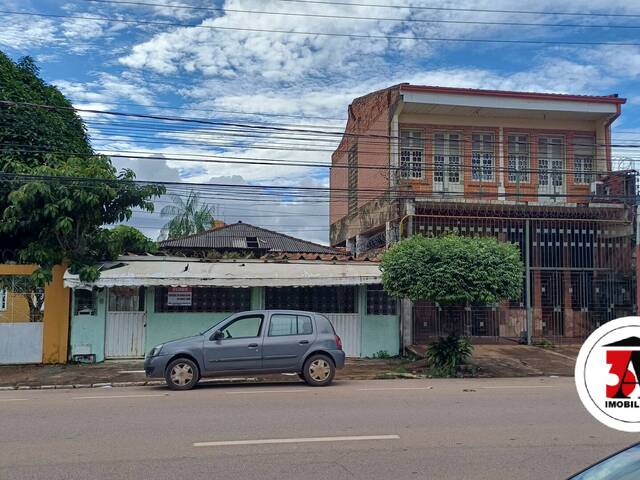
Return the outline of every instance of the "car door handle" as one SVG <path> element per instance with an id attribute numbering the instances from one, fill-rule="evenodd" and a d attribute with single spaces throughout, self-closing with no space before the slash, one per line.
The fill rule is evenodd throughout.
<path id="1" fill-rule="evenodd" d="M 303 340 L 299 341 L 299 344 L 303 345 L 305 344 L 309 344 L 309 341 L 307 340 Z"/>
<path id="2" fill-rule="evenodd" d="M 248 348 L 257 348 L 258 346 L 258 344 L 256 343 L 252 343 L 248 345 Z"/>

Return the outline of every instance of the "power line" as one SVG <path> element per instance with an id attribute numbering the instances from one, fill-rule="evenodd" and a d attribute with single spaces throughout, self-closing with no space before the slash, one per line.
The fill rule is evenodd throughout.
<path id="1" fill-rule="evenodd" d="M 601 28 L 624 29 L 639 29 L 639 25 L 613 25 L 591 24 L 571 24 L 537 23 L 482 21 L 406 18 L 396 17 L 378 17 L 343 15 L 338 15 L 307 13 L 257 10 L 250 10 L 221 7 L 205 7 L 180 4 L 167 4 L 131 1 L 119 0 L 83 0 L 87 2 L 116 5 L 126 5 L 169 8 L 174 9 L 207 12 L 213 12 L 236 13 L 316 18 L 376 21 L 390 21 L 406 23 L 417 23 L 432 24 L 436 23 L 449 24 L 464 24 L 498 26 L 520 26 L 574 28 Z"/>
<path id="2" fill-rule="evenodd" d="M 369 164 L 360 164 L 356 166 L 350 166 L 346 164 L 333 164 L 298 162 L 289 160 L 254 157 L 241 157 L 225 155 L 205 154 L 186 154 L 197 158 L 161 156 L 153 155 L 154 152 L 119 150 L 114 150 L 120 154 L 106 153 L 104 155 L 114 158 L 160 161 L 169 161 L 194 163 L 213 163 L 251 165 L 268 165 L 294 167 L 366 170 L 372 170 L 383 172 L 411 171 L 410 167 L 396 166 L 385 166 Z M 502 172 L 525 174 L 557 174 L 570 175 L 584 172 L 568 169 L 548 169 L 534 168 L 514 170 L 507 167 L 472 165 L 461 163 L 454 168 L 460 172 L 476 172 L 481 175 L 483 171 L 491 170 L 497 173 Z M 12 144 L 0 144 L 0 151 L 6 151 L 10 153 L 51 153 L 63 155 L 86 157 L 94 156 L 93 154 L 78 152 L 48 149 L 44 150 L 5 148 L 5 145 L 16 146 Z M 450 171 L 453 167 L 444 165 L 440 167 L 433 165 L 427 165 L 424 161 L 420 171 L 425 172 L 433 172 Z M 593 175 L 607 175 L 616 171 L 591 169 L 586 174 Z M 615 158 L 633 163 L 640 162 L 640 158 Z M 492 183 L 494 180 L 485 180 L 486 183 Z M 594 157 L 594 161 L 603 159 Z"/>
<path id="3" fill-rule="evenodd" d="M 201 125 L 223 126 L 247 129 L 253 129 L 267 133 L 279 133 L 284 132 L 298 134 L 314 134 L 324 136 L 328 136 L 366 138 L 370 138 L 390 140 L 403 140 L 398 136 L 374 134 L 363 134 L 340 131 L 331 131 L 315 129 L 289 128 L 277 126 L 258 125 L 234 122 L 227 122 L 175 116 L 165 116 L 135 113 L 128 113 L 115 111 L 69 107 L 65 107 L 53 105 L 30 103 L 32 102 L 19 102 L 4 100 L 0 100 L 0 104 L 9 105 L 16 107 L 21 106 L 32 108 L 39 108 L 51 110 L 58 110 L 75 111 L 121 117 L 126 117 L 159 120 L 161 121 L 191 123 Z M 640 148 L 640 145 L 622 145 L 597 143 L 595 144 L 575 144 L 573 145 L 604 147 L 604 146 Z M 470 141 L 463 138 L 459 138 L 456 143 L 462 143 Z M 531 142 L 516 142 L 520 144 L 528 144 Z M 455 126 L 450 129 L 456 130 Z M 499 143 L 497 140 L 492 143 Z"/>
<path id="4" fill-rule="evenodd" d="M 109 21 L 115 23 L 164 26 L 206 29 L 224 31 L 239 31 L 259 33 L 271 33 L 291 35 L 318 36 L 352 38 L 375 40 L 402 40 L 434 42 L 511 44 L 523 44 L 549 46 L 567 45 L 572 46 L 594 46 L 598 45 L 619 46 L 640 46 L 639 42 L 603 42 L 581 41 L 559 41 L 508 39 L 504 38 L 498 39 L 472 38 L 409 36 L 379 35 L 330 32 L 314 32 L 291 30 L 284 30 L 238 27 L 231 27 L 171 22 L 162 22 L 146 20 L 130 20 L 107 17 L 93 17 L 73 15 L 50 14 L 30 12 L 23 12 L 0 10 L 0 14 L 9 15 L 37 16 L 41 17 L 77 19 L 96 21 Z"/>
<path id="5" fill-rule="evenodd" d="M 440 7 L 397 5 L 370 3 L 354 3 L 341 1 L 327 0 L 277 0 L 283 2 L 305 4 L 338 5 L 345 6 L 385 8 L 436 11 L 452 11 L 467 12 L 490 13 L 522 14 L 533 15 L 575 16 L 598 17 L 615 17 L 640 18 L 640 14 L 615 14 L 591 12 L 532 11 L 528 10 L 510 10 L 466 8 Z"/>
<path id="6" fill-rule="evenodd" d="M 346 188 L 272 185 L 244 185 L 165 181 L 152 181 L 132 180 L 124 182 L 123 180 L 85 177 L 75 177 L 51 175 L 35 175 L 1 172 L 0 181 L 41 181 L 74 183 L 94 184 L 101 186 L 105 184 L 133 184 L 144 185 L 194 187 L 216 189 L 227 187 L 237 190 L 254 190 L 254 193 L 273 195 L 276 191 L 278 196 L 289 195 L 287 191 L 300 192 L 309 194 L 314 192 L 324 194 L 336 192 L 342 192 L 347 193 L 355 190 Z M 517 197 L 543 197 L 584 198 L 592 195 L 586 193 L 537 193 L 506 192 L 500 196 L 519 198 Z M 444 190 L 431 192 L 433 196 L 443 195 L 449 198 L 462 197 L 468 198 L 481 197 L 497 197 L 497 192 L 453 192 Z M 393 192 L 386 188 L 359 188 L 354 191 L 366 193 L 392 194 L 397 198 L 412 197 L 414 192 L 397 191 Z M 617 195 L 613 194 L 606 197 L 612 199 L 638 199 L 637 195 Z M 260 192 L 255 190 L 262 190 L 267 192 Z"/>

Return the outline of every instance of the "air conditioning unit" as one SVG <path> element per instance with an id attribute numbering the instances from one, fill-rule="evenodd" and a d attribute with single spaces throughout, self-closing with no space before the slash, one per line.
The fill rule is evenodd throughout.
<path id="1" fill-rule="evenodd" d="M 600 181 L 592 181 L 590 185 L 590 190 L 592 195 L 597 196 L 603 196 L 605 195 L 605 191 L 604 182 Z"/>

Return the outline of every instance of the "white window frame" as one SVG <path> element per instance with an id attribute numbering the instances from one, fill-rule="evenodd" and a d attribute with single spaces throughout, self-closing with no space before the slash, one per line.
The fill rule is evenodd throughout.
<path id="1" fill-rule="evenodd" d="M 439 131 L 434 133 L 433 142 L 433 182 L 448 185 L 462 185 L 464 181 L 463 171 L 464 163 L 464 157 L 463 136 L 461 132 L 455 131 Z M 453 142 L 457 142 L 457 148 L 452 148 Z M 439 152 L 439 142 L 442 141 L 442 148 Z M 457 137 L 454 139 L 450 138 L 453 136 Z"/>
<path id="2" fill-rule="evenodd" d="M 486 181 L 491 183 L 495 178 L 495 164 L 496 160 L 495 149 L 495 134 L 488 132 L 472 132 L 471 176 L 472 181 L 482 182 Z"/>
<path id="3" fill-rule="evenodd" d="M 399 167 L 400 177 L 404 179 L 424 179 L 425 140 L 423 130 L 411 129 L 400 129 L 400 136 Z"/>
<path id="4" fill-rule="evenodd" d="M 509 183 L 529 183 L 531 178 L 530 171 L 531 160 L 530 137 L 528 134 L 514 133 L 507 134 L 507 155 L 508 177 Z M 512 138 L 515 139 L 513 144 L 514 148 L 512 150 Z"/>
<path id="5" fill-rule="evenodd" d="M 580 136 L 574 138 L 573 143 L 574 171 L 574 183 L 579 184 L 588 185 L 593 181 L 595 160 L 596 146 L 595 138 L 591 136 Z"/>
<path id="6" fill-rule="evenodd" d="M 6 288 L 0 288 L 0 311 L 7 311 L 8 309 L 8 292 Z"/>
<path id="7" fill-rule="evenodd" d="M 539 136 L 537 141 L 538 145 L 538 181 L 539 187 L 550 188 L 554 189 L 563 188 L 566 183 L 565 179 L 566 169 L 566 138 L 562 135 L 543 135 Z M 552 149 L 554 145 L 559 145 L 561 149 L 561 155 L 557 158 L 553 157 Z M 541 152 L 541 143 L 545 139 L 547 147 L 546 152 Z M 543 172 L 542 162 L 548 162 L 545 174 Z"/>

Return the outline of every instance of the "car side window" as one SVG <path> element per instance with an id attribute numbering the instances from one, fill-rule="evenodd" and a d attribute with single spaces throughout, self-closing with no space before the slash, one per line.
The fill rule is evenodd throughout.
<path id="1" fill-rule="evenodd" d="M 633 480 L 638 478 L 638 471 L 640 467 L 640 444 L 637 444 L 603 461 L 572 477 L 570 480 Z"/>
<path id="2" fill-rule="evenodd" d="M 224 338 L 251 338 L 260 336 L 263 319 L 263 315 L 256 315 L 254 316 L 241 317 L 235 320 L 222 329 L 222 333 L 224 334 Z"/>
<path id="3" fill-rule="evenodd" d="M 313 330 L 311 319 L 310 317 L 301 315 L 283 314 L 273 314 L 271 318 L 268 335 L 271 336 L 306 335 L 312 334 Z"/>

